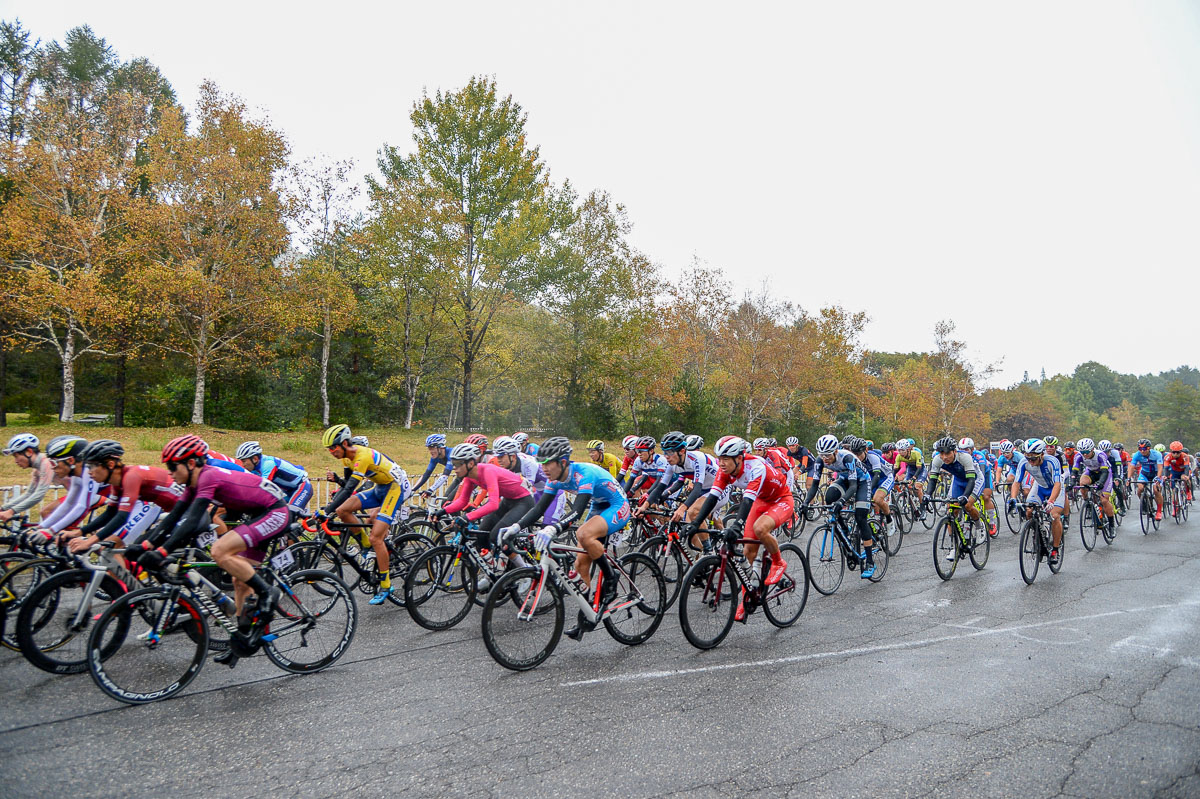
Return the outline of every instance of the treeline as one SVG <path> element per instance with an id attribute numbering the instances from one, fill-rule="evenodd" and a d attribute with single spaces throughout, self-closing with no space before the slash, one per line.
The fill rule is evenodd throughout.
<path id="1" fill-rule="evenodd" d="M 183 110 L 168 79 L 146 59 L 123 60 L 89 27 L 75 28 L 60 42 L 40 43 L 16 21 L 0 24 L 0 127 L 4 132 L 0 185 L 0 292 L 0 409 L 69 419 L 79 412 L 111 415 L 116 424 L 158 426 L 195 423 L 264 431 L 340 422 L 499 430 L 544 429 L 585 437 L 679 428 L 712 436 L 725 432 L 803 436 L 849 429 L 882 440 L 908 434 L 924 442 L 946 430 L 986 439 L 1035 432 L 1134 438 L 1149 430 L 1168 438 L 1200 435 L 1200 374 L 1186 367 L 1158 377 L 1118 375 L 1093 362 L 1073 374 L 980 393 L 990 368 L 969 362 L 950 322 L 929 321 L 934 347 L 929 353 L 868 353 L 859 341 L 867 316 L 841 308 L 803 309 L 767 292 L 737 297 L 718 269 L 694 262 L 676 282 L 629 243 L 630 221 L 623 207 L 601 189 L 580 195 L 567 179 L 557 181 L 526 133 L 526 113 L 489 78 L 415 98 L 410 145 L 381 144 L 375 169 L 362 187 L 351 185 L 352 163 L 294 160 L 283 132 L 211 83 L 201 86 L 195 109 Z"/>

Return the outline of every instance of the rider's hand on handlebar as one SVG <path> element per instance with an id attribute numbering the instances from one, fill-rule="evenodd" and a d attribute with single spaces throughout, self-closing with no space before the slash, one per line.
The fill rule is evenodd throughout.
<path id="1" fill-rule="evenodd" d="M 534 544 L 536 549 L 540 552 L 544 552 L 550 544 L 556 531 L 552 526 L 546 526 L 537 531 L 534 537 Z"/>

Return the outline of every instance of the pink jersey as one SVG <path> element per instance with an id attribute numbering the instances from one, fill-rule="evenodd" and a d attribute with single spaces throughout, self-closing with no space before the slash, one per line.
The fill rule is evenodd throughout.
<path id="1" fill-rule="evenodd" d="M 457 513 L 467 506 L 467 501 L 476 487 L 482 487 L 487 493 L 487 501 L 481 506 L 470 511 L 467 515 L 468 520 L 475 521 L 497 510 L 502 499 L 518 499 L 531 496 L 529 490 L 524 487 L 521 475 L 490 463 L 481 463 L 476 466 L 476 473 L 479 479 L 465 478 L 455 499 L 443 508 L 447 514 Z"/>
<path id="2" fill-rule="evenodd" d="M 205 499 L 216 503 L 235 514 L 257 514 L 284 502 L 285 498 L 281 489 L 273 483 L 257 475 L 244 472 L 233 472 L 217 466 L 205 466 L 201 470 L 196 488 L 186 490 L 181 501 L 188 504 L 195 499 Z"/>

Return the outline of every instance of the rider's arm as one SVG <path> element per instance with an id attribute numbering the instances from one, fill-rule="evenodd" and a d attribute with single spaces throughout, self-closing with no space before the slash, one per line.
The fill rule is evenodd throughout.
<path id="1" fill-rule="evenodd" d="M 427 482 L 439 462 L 438 458 L 431 458 L 426 469 L 417 484 L 411 488 L 414 493 L 420 490 L 423 485 Z"/>
<path id="2" fill-rule="evenodd" d="M 161 545 L 161 548 L 169 552 L 181 543 L 191 538 L 199 529 L 213 500 L 206 498 L 197 498 L 189 504 L 181 519 Z"/>
<path id="3" fill-rule="evenodd" d="M 573 523 L 578 519 L 582 518 L 593 499 L 592 493 L 585 493 L 581 491 L 576 494 L 576 498 L 574 503 L 568 511 L 557 521 L 550 526 L 561 532 L 561 530 Z"/>
<path id="4" fill-rule="evenodd" d="M 81 527 L 81 532 L 85 535 L 89 535 L 98 530 L 105 528 L 118 514 L 118 508 L 115 503 L 106 506 L 105 510 L 95 518 Z M 128 513 L 124 514 L 127 520 Z"/>
<path id="5" fill-rule="evenodd" d="M 541 496 L 533 508 L 522 517 L 516 524 L 522 528 L 527 528 L 531 525 L 538 519 L 542 518 L 551 505 L 558 496 L 558 492 L 545 491 Z M 590 499 L 590 495 L 585 495 Z"/>
<path id="6" fill-rule="evenodd" d="M 86 487 L 87 477 L 72 477 L 70 481 L 67 495 L 51 514 L 41 520 L 39 526 L 44 529 L 57 533 L 64 529 L 73 521 L 82 517 L 87 510 L 88 491 Z"/>
<path id="7" fill-rule="evenodd" d="M 349 474 L 347 474 L 345 481 L 323 510 L 324 513 L 328 515 L 336 511 L 339 506 L 354 493 L 360 483 L 359 479 Z"/>
<path id="8" fill-rule="evenodd" d="M 15 516 L 38 505 L 50 487 L 53 481 L 53 466 L 49 458 L 43 456 L 41 462 L 35 467 L 33 476 L 25 492 L 16 498 L 3 505 L 0 510 L 11 510 Z"/>
<path id="9" fill-rule="evenodd" d="M 681 473 L 673 475 L 672 481 L 668 484 L 665 480 L 661 479 L 657 480 L 647 495 L 648 499 L 648 504 L 652 505 L 658 503 L 664 495 L 669 494 L 671 490 L 681 485 L 685 478 Z"/>

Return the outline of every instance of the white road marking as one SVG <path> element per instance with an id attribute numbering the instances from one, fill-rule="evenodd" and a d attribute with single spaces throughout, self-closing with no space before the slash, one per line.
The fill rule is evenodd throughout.
<path id="1" fill-rule="evenodd" d="M 1123 615 L 1200 606 L 1200 600 L 1189 600 L 1182 602 L 1116 610 L 1061 619 L 990 629 L 973 629 L 966 632 L 909 641 L 775 658 L 681 669 L 638 672 L 562 683 L 560 687 L 569 687 L 619 682 L 633 682 L 736 669 L 755 668 L 833 658 L 847 657 L 928 646 L 944 642 L 987 636 L 1017 633 L 1026 630 Z"/>

